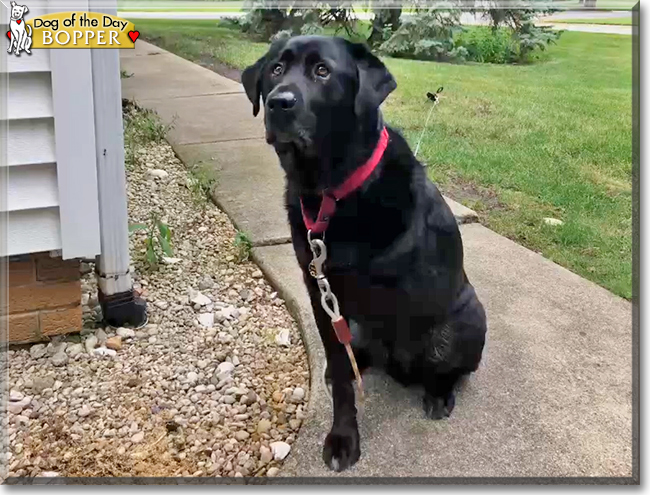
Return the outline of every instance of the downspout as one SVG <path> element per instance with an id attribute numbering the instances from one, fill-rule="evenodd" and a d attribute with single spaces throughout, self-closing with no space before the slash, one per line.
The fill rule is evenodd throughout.
<path id="1" fill-rule="evenodd" d="M 130 270 L 129 238 L 123 132 L 121 86 L 119 56 L 118 49 L 91 49 L 96 145 L 101 254 L 96 258 L 96 274 L 98 282 L 98 297 L 102 310 L 104 322 L 113 327 L 139 327 L 147 323 L 146 303 L 134 292 Z M 89 0 L 89 10 L 113 15 L 117 14 L 116 1 L 108 8 L 106 0 Z"/>

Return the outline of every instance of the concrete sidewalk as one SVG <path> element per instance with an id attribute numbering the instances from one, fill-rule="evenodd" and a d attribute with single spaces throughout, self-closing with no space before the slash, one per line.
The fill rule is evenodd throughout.
<path id="1" fill-rule="evenodd" d="M 362 458 L 354 468 L 338 476 L 326 470 L 321 459 L 322 442 L 330 427 L 331 407 L 322 378 L 324 356 L 299 269 L 293 255 L 283 204 L 284 177 L 271 147 L 264 142 L 262 118 L 253 119 L 251 106 L 239 84 L 139 40 L 135 50 L 122 50 L 122 68 L 134 76 L 123 80 L 123 96 L 158 112 L 164 121 L 175 123 L 168 139 L 181 159 L 188 165 L 213 166 L 219 180 L 213 196 L 239 229 L 246 231 L 254 242 L 254 258 L 277 289 L 300 324 L 310 359 L 312 378 L 309 413 L 282 471 L 283 476 L 478 477 L 615 477 L 619 483 L 632 476 L 632 330 L 630 303 L 474 222 L 476 218 L 472 211 L 452 203 L 464 240 L 467 272 L 487 310 L 489 326 L 488 342 L 482 367 L 463 386 L 451 419 L 437 422 L 424 419 L 420 391 L 404 389 L 382 374 L 370 374 L 365 381 L 367 396 L 360 422 Z"/>

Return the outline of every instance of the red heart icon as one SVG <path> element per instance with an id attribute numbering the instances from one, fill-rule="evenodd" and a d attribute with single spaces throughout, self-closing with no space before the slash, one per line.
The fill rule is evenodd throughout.
<path id="1" fill-rule="evenodd" d="M 21 24 L 22 20 L 20 19 L 18 19 L 17 22 L 19 24 Z"/>
<path id="2" fill-rule="evenodd" d="M 6 33 L 8 38 L 11 39 L 11 31 L 7 31 L 7 33 Z"/>
<path id="3" fill-rule="evenodd" d="M 130 31 L 128 34 L 128 35 L 134 44 L 137 39 L 138 39 L 140 33 L 138 32 L 140 31 Z"/>

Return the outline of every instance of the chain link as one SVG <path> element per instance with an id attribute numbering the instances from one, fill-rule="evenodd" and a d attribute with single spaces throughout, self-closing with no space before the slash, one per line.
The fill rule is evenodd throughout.
<path id="1" fill-rule="evenodd" d="M 323 265 L 327 258 L 327 250 L 324 241 L 320 239 L 312 239 L 311 234 L 311 230 L 308 233 L 308 239 L 314 258 L 310 264 L 310 272 L 312 276 L 316 278 L 319 290 L 321 294 L 321 304 L 324 310 L 330 317 L 334 321 L 338 320 L 341 316 L 338 300 L 331 290 L 330 284 L 323 271 Z"/>

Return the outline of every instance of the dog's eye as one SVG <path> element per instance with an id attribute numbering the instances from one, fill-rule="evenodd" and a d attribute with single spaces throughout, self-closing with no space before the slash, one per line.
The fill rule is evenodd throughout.
<path id="1" fill-rule="evenodd" d="M 315 75 L 321 78 L 326 78 L 329 76 L 330 72 L 327 66 L 326 65 L 321 63 L 322 64 L 318 64 L 315 68 Z"/>
<path id="2" fill-rule="evenodd" d="M 282 74 L 284 70 L 284 68 L 282 64 L 278 63 L 274 65 L 272 69 L 272 73 L 274 76 L 278 76 Z"/>

